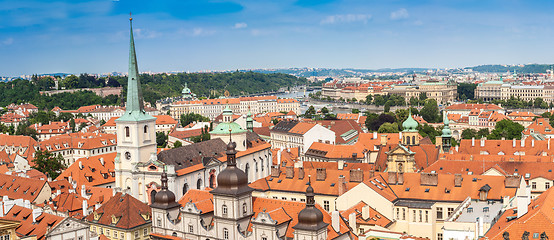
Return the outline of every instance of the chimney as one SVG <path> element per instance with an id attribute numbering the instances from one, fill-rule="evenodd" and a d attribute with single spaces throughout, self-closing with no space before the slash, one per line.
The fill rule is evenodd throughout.
<path id="1" fill-rule="evenodd" d="M 475 139 L 473 136 L 472 138 L 471 141 L 472 139 L 471 146 L 474 147 L 475 145 Z"/>
<path id="2" fill-rule="evenodd" d="M 356 214 L 357 213 L 353 212 L 349 214 L 348 219 L 349 224 L 350 228 L 354 230 L 355 229 L 356 229 L 357 222 L 356 221 Z"/>
<path id="3" fill-rule="evenodd" d="M 86 185 L 82 185 L 81 188 L 81 196 L 84 198 L 88 198 L 86 192 Z"/>
<path id="4" fill-rule="evenodd" d="M 101 165 L 104 166 L 105 164 L 105 162 L 103 158 L 99 158 Z"/>
<path id="5" fill-rule="evenodd" d="M 280 175 L 280 170 L 279 166 L 272 166 L 271 171 L 271 177 L 277 177 L 277 179 Z"/>
<path id="6" fill-rule="evenodd" d="M 356 161 L 357 159 L 357 153 L 352 153 L 352 157 L 353 161 Z"/>
<path id="7" fill-rule="evenodd" d="M 534 138 L 531 138 L 531 147 L 534 147 L 535 145 L 535 143 Z"/>
<path id="8" fill-rule="evenodd" d="M 29 200 L 24 200 L 24 207 L 30 209 L 31 209 L 31 204 Z"/>
<path id="9" fill-rule="evenodd" d="M 454 186 L 457 187 L 461 187 L 462 183 L 462 181 L 463 179 L 461 174 L 455 174 L 454 179 Z"/>
<path id="10" fill-rule="evenodd" d="M 520 176 L 516 175 L 507 175 L 509 176 L 505 176 L 505 187 L 511 188 L 515 188 L 519 187 L 520 183 Z"/>
<path id="11" fill-rule="evenodd" d="M 523 138 L 520 140 L 521 146 L 521 147 L 525 147 L 525 138 Z"/>
<path id="12" fill-rule="evenodd" d="M 516 140 L 517 139 L 513 138 L 513 145 L 512 143 L 514 149 L 516 146 Z"/>
<path id="13" fill-rule="evenodd" d="M 485 143 L 486 137 L 482 137 L 480 140 L 480 146 L 483 147 L 485 146 Z"/>
<path id="14" fill-rule="evenodd" d="M 33 223 L 36 223 L 36 219 L 43 213 L 43 210 L 41 208 L 37 208 L 32 210 L 32 215 Z"/>
<path id="15" fill-rule="evenodd" d="M 83 215 L 85 218 L 88 214 L 88 203 L 86 199 L 84 201 L 83 199 L 82 206 Z"/>
<path id="16" fill-rule="evenodd" d="M 276 165 L 280 165 L 281 163 L 281 155 L 283 150 L 281 149 L 280 148 L 277 152 L 277 162 L 278 164 Z"/>
<path id="17" fill-rule="evenodd" d="M 527 193 L 528 192 L 530 193 L 530 191 L 526 191 L 524 195 L 520 196 L 517 196 L 517 218 L 519 218 L 524 215 L 528 212 L 528 206 L 530 202 L 530 194 Z M 526 186 L 526 188 L 530 188 L 530 186 Z"/>
<path id="18" fill-rule="evenodd" d="M 340 232 L 340 216 L 339 212 L 335 210 L 336 211 L 333 211 L 331 215 L 332 215 L 332 219 L 331 220 L 333 229 L 337 232 Z"/>
<path id="19" fill-rule="evenodd" d="M 340 177 L 339 175 L 338 182 L 338 192 L 339 196 L 343 195 L 347 190 L 346 182 L 345 177 L 341 175 Z"/>
<path id="20" fill-rule="evenodd" d="M 397 182 L 397 176 L 396 172 L 388 172 L 388 184 L 396 184 Z"/>
<path id="21" fill-rule="evenodd" d="M 344 166 L 344 161 L 342 160 L 340 160 L 337 162 L 338 166 L 338 170 L 343 170 Z"/>
<path id="22" fill-rule="evenodd" d="M 363 171 L 360 169 L 351 169 L 350 172 L 350 182 L 362 182 L 363 180 Z"/>
<path id="23" fill-rule="evenodd" d="M 82 170 L 83 169 L 83 165 L 81 161 L 79 161 L 79 169 Z"/>
<path id="24" fill-rule="evenodd" d="M 304 169 L 303 167 L 299 167 L 298 170 L 298 179 L 304 179 L 304 175 L 305 175 Z"/>
<path id="25" fill-rule="evenodd" d="M 8 213 L 15 204 L 16 203 L 12 200 L 7 200 L 9 201 L 3 201 L 4 203 L 4 213 L 3 211 L 4 216 Z"/>
<path id="26" fill-rule="evenodd" d="M 378 134 L 376 133 L 378 132 L 373 132 L 373 139 L 377 139 Z"/>
<path id="27" fill-rule="evenodd" d="M 402 185 L 404 181 L 403 174 L 403 172 L 398 172 L 397 175 L 397 183 L 398 185 Z"/>
<path id="28" fill-rule="evenodd" d="M 455 147 L 455 151 L 458 152 L 459 152 L 459 145 L 456 145 Z"/>
<path id="29" fill-rule="evenodd" d="M 550 150 L 550 138 L 548 138 L 547 141 L 547 150 Z"/>
<path id="30" fill-rule="evenodd" d="M 287 166 L 286 169 L 286 178 L 292 179 L 293 177 L 294 179 L 294 166 Z"/>
<path id="31" fill-rule="evenodd" d="M 402 141 L 403 137 L 402 132 L 401 130 L 399 133 L 399 140 Z"/>
<path id="32" fill-rule="evenodd" d="M 3 202 L 0 202 L 0 217 L 4 217 L 4 211 L 3 208 L 4 210 Z"/>
<path id="33" fill-rule="evenodd" d="M 438 174 L 436 173 L 427 173 L 421 172 L 420 175 L 420 185 L 433 186 L 437 186 L 438 182 Z"/>
<path id="34" fill-rule="evenodd" d="M 370 206 L 368 205 L 366 205 L 362 207 L 362 217 L 365 221 L 366 220 L 370 218 Z"/>
<path id="35" fill-rule="evenodd" d="M 383 146 L 387 144 L 387 135 L 383 134 L 382 136 L 381 134 L 380 144 Z"/>
<path id="36" fill-rule="evenodd" d="M 373 178 L 374 176 L 374 172 L 376 172 L 372 169 L 373 170 L 369 170 L 369 178 Z"/>
<path id="37" fill-rule="evenodd" d="M 324 168 L 317 168 L 316 171 L 316 181 L 324 181 L 326 178 L 326 169 Z"/>

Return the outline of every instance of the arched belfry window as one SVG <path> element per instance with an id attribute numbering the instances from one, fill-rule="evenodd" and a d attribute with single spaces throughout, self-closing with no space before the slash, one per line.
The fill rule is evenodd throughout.
<path id="1" fill-rule="evenodd" d="M 148 133 L 148 126 L 145 125 L 144 128 L 144 133 Z"/>
<path id="2" fill-rule="evenodd" d="M 126 137 L 130 137 L 130 128 L 129 127 L 125 127 L 125 135 Z"/>

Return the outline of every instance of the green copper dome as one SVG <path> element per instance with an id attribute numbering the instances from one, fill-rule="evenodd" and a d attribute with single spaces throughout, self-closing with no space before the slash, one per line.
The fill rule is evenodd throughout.
<path id="1" fill-rule="evenodd" d="M 191 92 L 191 90 L 187 87 L 187 83 L 185 83 L 185 86 L 182 91 L 182 94 L 190 94 Z"/>
<path id="2" fill-rule="evenodd" d="M 231 129 L 231 134 L 236 134 L 246 132 L 246 130 L 242 129 L 239 124 L 238 124 L 234 122 L 221 122 L 223 123 L 219 123 L 210 133 L 211 134 L 229 134 L 230 132 Z"/>
<path id="3" fill-rule="evenodd" d="M 413 119 L 411 113 L 411 108 L 409 111 L 409 117 L 402 123 L 403 131 L 412 132 L 417 132 L 418 122 Z"/>

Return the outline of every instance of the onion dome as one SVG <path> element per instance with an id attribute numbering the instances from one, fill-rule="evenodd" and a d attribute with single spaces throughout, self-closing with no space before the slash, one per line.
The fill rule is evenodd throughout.
<path id="1" fill-rule="evenodd" d="M 187 87 L 187 83 L 185 83 L 185 86 L 182 91 L 182 94 L 190 94 L 191 92 L 191 90 Z"/>
<path id="2" fill-rule="evenodd" d="M 167 185 L 168 180 L 167 175 L 164 171 L 161 176 L 161 179 L 162 189 L 160 192 L 156 193 L 154 199 L 153 199 L 151 207 L 155 208 L 164 209 L 168 209 L 181 206 L 175 201 L 176 198 L 174 193 L 168 190 L 168 183 Z"/>
<path id="3" fill-rule="evenodd" d="M 409 117 L 402 123 L 403 131 L 413 132 L 417 131 L 417 129 L 418 125 L 419 125 L 417 121 L 416 121 L 412 118 L 411 109 L 409 111 Z"/>
<path id="4" fill-rule="evenodd" d="M 254 190 L 248 186 L 248 178 L 245 172 L 236 166 L 236 155 L 237 151 L 235 149 L 237 143 L 230 141 L 227 147 L 227 167 L 217 175 L 217 187 L 210 193 L 217 195 L 229 195 L 236 196 L 241 195 L 245 193 L 249 193 Z"/>
<path id="5" fill-rule="evenodd" d="M 309 181 L 308 186 L 306 190 L 306 207 L 298 213 L 298 223 L 292 228 L 297 229 L 311 231 L 317 231 L 329 225 L 323 221 L 323 213 L 319 209 L 315 207 L 314 191 Z"/>

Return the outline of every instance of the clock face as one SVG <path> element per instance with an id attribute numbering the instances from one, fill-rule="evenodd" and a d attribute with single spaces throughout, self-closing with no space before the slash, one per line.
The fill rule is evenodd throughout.
<path id="1" fill-rule="evenodd" d="M 131 153 L 130 152 L 126 152 L 125 154 L 125 158 L 128 160 L 132 159 L 131 158 Z"/>

